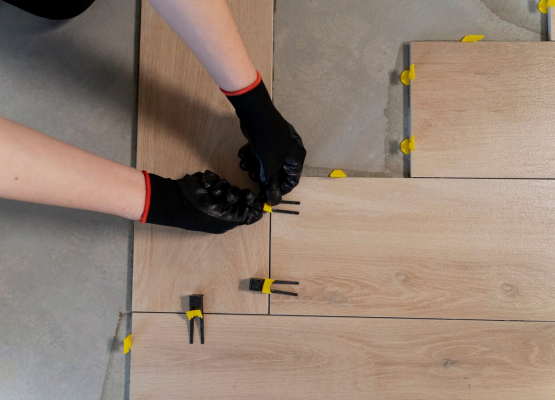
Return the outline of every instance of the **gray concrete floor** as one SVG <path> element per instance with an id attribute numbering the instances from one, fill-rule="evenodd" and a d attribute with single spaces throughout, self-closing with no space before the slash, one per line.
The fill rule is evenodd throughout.
<path id="1" fill-rule="evenodd" d="M 332 168 L 343 168 L 350 176 L 404 176 L 407 165 L 397 146 L 408 131 L 407 116 L 403 112 L 407 91 L 397 79 L 407 63 L 407 43 L 416 40 L 458 40 L 466 34 L 486 34 L 485 40 L 505 41 L 522 40 L 528 41 L 545 40 L 546 21 L 536 10 L 536 0 L 370 0 L 276 0 L 274 99 L 280 111 L 298 128 L 308 148 L 307 175 L 327 175 Z M 0 200 L 0 399 L 122 399 L 128 397 L 128 356 L 122 356 L 121 342 L 130 329 L 129 311 L 131 294 L 132 223 L 118 218 L 98 214 Z M 136 103 L 137 1 L 98 0 L 84 15 L 67 22 L 50 22 L 24 13 L 0 1 L 0 114 L 80 147 L 124 164 L 133 165 Z"/>
<path id="2" fill-rule="evenodd" d="M 93 213 L 0 200 L 0 399 L 100 399 L 104 385 L 106 398 L 125 398 L 125 365 L 121 349 L 114 340 L 121 312 L 130 309 L 132 233 L 132 223 L 124 219 Z M 82 148 L 127 165 L 133 162 L 136 103 L 136 1 L 97 0 L 86 13 L 70 21 L 54 22 L 33 16 L 0 1 L 0 114 Z M 118 374 L 106 374 L 112 351 L 115 357 L 111 365 L 118 365 Z M 126 330 L 127 318 L 121 318 L 120 332 Z"/>
<path id="3" fill-rule="evenodd" d="M 274 101 L 280 111 L 299 131 L 307 148 L 306 175 L 326 177 L 333 168 L 343 169 L 349 176 L 408 176 L 408 164 L 399 150 L 399 144 L 408 134 L 408 115 L 403 115 L 409 91 L 399 81 L 400 72 L 408 67 L 408 45 L 411 41 L 428 40 L 459 40 L 467 34 L 485 34 L 484 40 L 497 41 L 537 41 L 546 38 L 546 19 L 536 10 L 536 0 L 407 0 L 401 1 L 369 0 L 276 0 L 274 44 Z"/>

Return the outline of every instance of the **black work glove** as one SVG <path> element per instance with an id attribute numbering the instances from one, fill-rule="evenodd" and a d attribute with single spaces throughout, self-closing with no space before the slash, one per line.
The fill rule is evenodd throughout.
<path id="1" fill-rule="evenodd" d="M 144 172 L 147 185 L 147 202 L 141 222 L 175 227 L 190 230 L 218 234 L 223 233 L 240 225 L 249 225 L 260 220 L 263 215 L 263 204 L 261 200 L 255 197 L 254 193 L 248 189 L 242 190 L 229 184 L 226 179 L 222 179 L 216 174 L 208 170 L 204 173 L 198 172 L 193 175 L 188 175 L 178 180 L 168 179 Z"/>
<path id="2" fill-rule="evenodd" d="M 280 204 L 283 195 L 291 192 L 299 182 L 301 176 L 306 153 L 302 140 L 293 126 L 286 121 L 274 106 L 259 73 L 256 82 L 248 88 L 237 92 L 224 92 L 231 103 L 234 107 L 239 118 L 242 132 L 249 142 L 239 150 L 240 168 L 249 172 L 250 178 L 259 184 L 262 198 L 270 205 Z"/>

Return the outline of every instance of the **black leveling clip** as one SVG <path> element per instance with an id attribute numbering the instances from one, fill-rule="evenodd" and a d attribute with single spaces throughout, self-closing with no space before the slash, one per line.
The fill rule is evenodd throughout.
<path id="1" fill-rule="evenodd" d="M 296 215 L 300 215 L 299 211 L 286 210 L 280 209 L 275 209 L 271 206 L 269 204 L 265 203 L 263 209 L 264 212 L 275 213 L 279 213 Z M 302 204 L 298 201 L 292 201 L 282 200 L 280 204 L 298 205 Z"/>
<path id="2" fill-rule="evenodd" d="M 189 298 L 190 311 L 187 311 L 186 314 L 189 320 L 189 340 L 190 344 L 193 344 L 194 328 L 194 318 L 199 317 L 200 336 L 201 344 L 204 344 L 204 336 L 203 313 L 203 294 L 199 295 L 191 295 Z"/>
<path id="3" fill-rule="evenodd" d="M 263 279 L 251 278 L 249 285 L 249 290 L 254 291 L 270 294 L 280 294 L 292 296 L 298 296 L 298 294 L 296 293 L 277 290 L 272 289 L 272 284 L 277 284 L 298 285 L 299 282 L 288 281 L 284 281 L 268 279 Z"/>

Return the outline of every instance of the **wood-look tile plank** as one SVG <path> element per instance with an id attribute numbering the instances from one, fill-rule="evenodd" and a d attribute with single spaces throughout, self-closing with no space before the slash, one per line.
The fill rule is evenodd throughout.
<path id="1" fill-rule="evenodd" d="M 272 316 L 207 315 L 205 319 L 205 344 L 201 345 L 195 330 L 195 344 L 188 344 L 187 322 L 183 315 L 167 314 L 133 314 L 133 347 L 131 351 L 131 400 L 156 399 L 280 399 L 365 399 L 482 399 L 493 400 L 552 399 L 555 389 L 555 323 L 545 323 L 421 320 Z"/>
<path id="2" fill-rule="evenodd" d="M 142 4 L 137 159 L 137 167 L 165 177 L 179 178 L 186 174 L 209 169 L 228 179 L 233 184 L 248 188 L 251 184 L 247 175 L 239 169 L 237 151 L 246 141 L 239 130 L 239 122 L 231 106 L 194 55 L 145 0 Z M 137 311 L 181 311 L 187 307 L 186 296 L 193 293 L 205 293 L 205 312 L 267 313 L 267 301 L 239 289 L 240 282 L 254 276 L 267 276 L 269 261 L 269 217 L 252 226 L 239 228 L 224 235 L 217 236 L 157 226 L 135 224 L 133 298 L 133 309 Z M 230 0 L 230 6 L 250 56 L 267 84 L 271 84 L 273 1 L 269 0 Z"/>
<path id="3" fill-rule="evenodd" d="M 523 43 L 478 42 L 474 43 L 430 42 L 416 42 L 411 44 L 411 61 L 415 66 L 416 77 L 410 87 L 411 134 L 415 136 L 416 149 L 411 155 L 411 177 L 541 178 L 555 178 L 555 165 L 553 133 L 555 113 L 549 105 L 555 103 L 555 81 L 548 79 L 551 66 L 555 64 L 555 42 Z"/>
<path id="4" fill-rule="evenodd" d="M 300 216 L 277 214 L 272 215 L 272 247 L 271 274 L 273 279 L 300 281 L 300 286 L 282 287 L 299 293 L 298 297 L 271 295 L 271 313 L 294 315 L 329 315 L 531 320 L 555 321 L 555 181 L 524 180 L 407 179 L 354 178 L 303 178 L 300 185 L 288 198 L 301 201 Z"/>

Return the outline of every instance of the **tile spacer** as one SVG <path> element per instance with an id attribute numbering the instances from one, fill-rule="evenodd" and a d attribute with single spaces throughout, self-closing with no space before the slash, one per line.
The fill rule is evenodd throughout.
<path id="1" fill-rule="evenodd" d="M 251 278 L 249 284 L 249 290 L 254 291 L 261 292 L 267 294 L 279 294 L 297 297 L 299 295 L 297 293 L 289 292 L 273 289 L 272 288 L 272 284 L 276 284 L 297 285 L 300 283 L 299 282 L 289 281 L 284 281 L 269 279 L 270 278 L 263 279 L 255 278 Z"/>
<path id="2" fill-rule="evenodd" d="M 132 344 L 132 335 L 130 334 L 124 339 L 123 344 L 123 353 L 126 354 L 130 351 Z"/>
<path id="3" fill-rule="evenodd" d="M 400 77 L 401 81 L 404 85 L 408 86 L 412 83 L 410 82 L 415 79 L 415 69 L 414 64 L 411 64 L 409 70 L 404 70 L 401 75 Z"/>
<path id="4" fill-rule="evenodd" d="M 269 205 L 269 204 L 265 203 L 263 207 L 263 212 L 274 213 L 279 213 L 295 215 L 300 215 L 300 212 L 296 211 L 286 210 L 280 209 L 276 209 Z M 281 204 L 301 205 L 299 201 L 289 201 L 284 200 L 279 204 Z"/>
<path id="5" fill-rule="evenodd" d="M 553 7 L 555 7 L 555 0 L 540 0 L 538 3 L 537 7 L 539 11 L 543 14 L 547 14 L 548 10 L 548 8 Z"/>
<path id="6" fill-rule="evenodd" d="M 333 170 L 329 175 L 329 177 L 336 178 L 343 178 L 348 176 L 341 170 Z"/>
<path id="7" fill-rule="evenodd" d="M 461 42 L 474 42 L 481 41 L 484 37 L 484 35 L 467 35 L 461 39 Z"/>
<path id="8" fill-rule="evenodd" d="M 186 314 L 189 320 L 189 343 L 193 345 L 194 329 L 194 317 L 201 317 L 198 319 L 200 335 L 200 340 L 201 344 L 204 344 L 204 332 L 203 309 L 203 294 L 194 294 L 189 296 L 189 306 L 190 310 L 186 312 Z"/>
<path id="9" fill-rule="evenodd" d="M 198 317 L 203 318 L 202 310 L 198 309 L 196 310 L 187 311 L 186 314 L 189 320 L 193 319 L 194 317 Z"/>
<path id="10" fill-rule="evenodd" d="M 408 155 L 413 151 L 415 150 L 415 141 L 414 136 L 410 136 L 412 137 L 410 139 L 406 139 L 401 142 L 400 148 L 401 150 L 404 154 Z"/>

